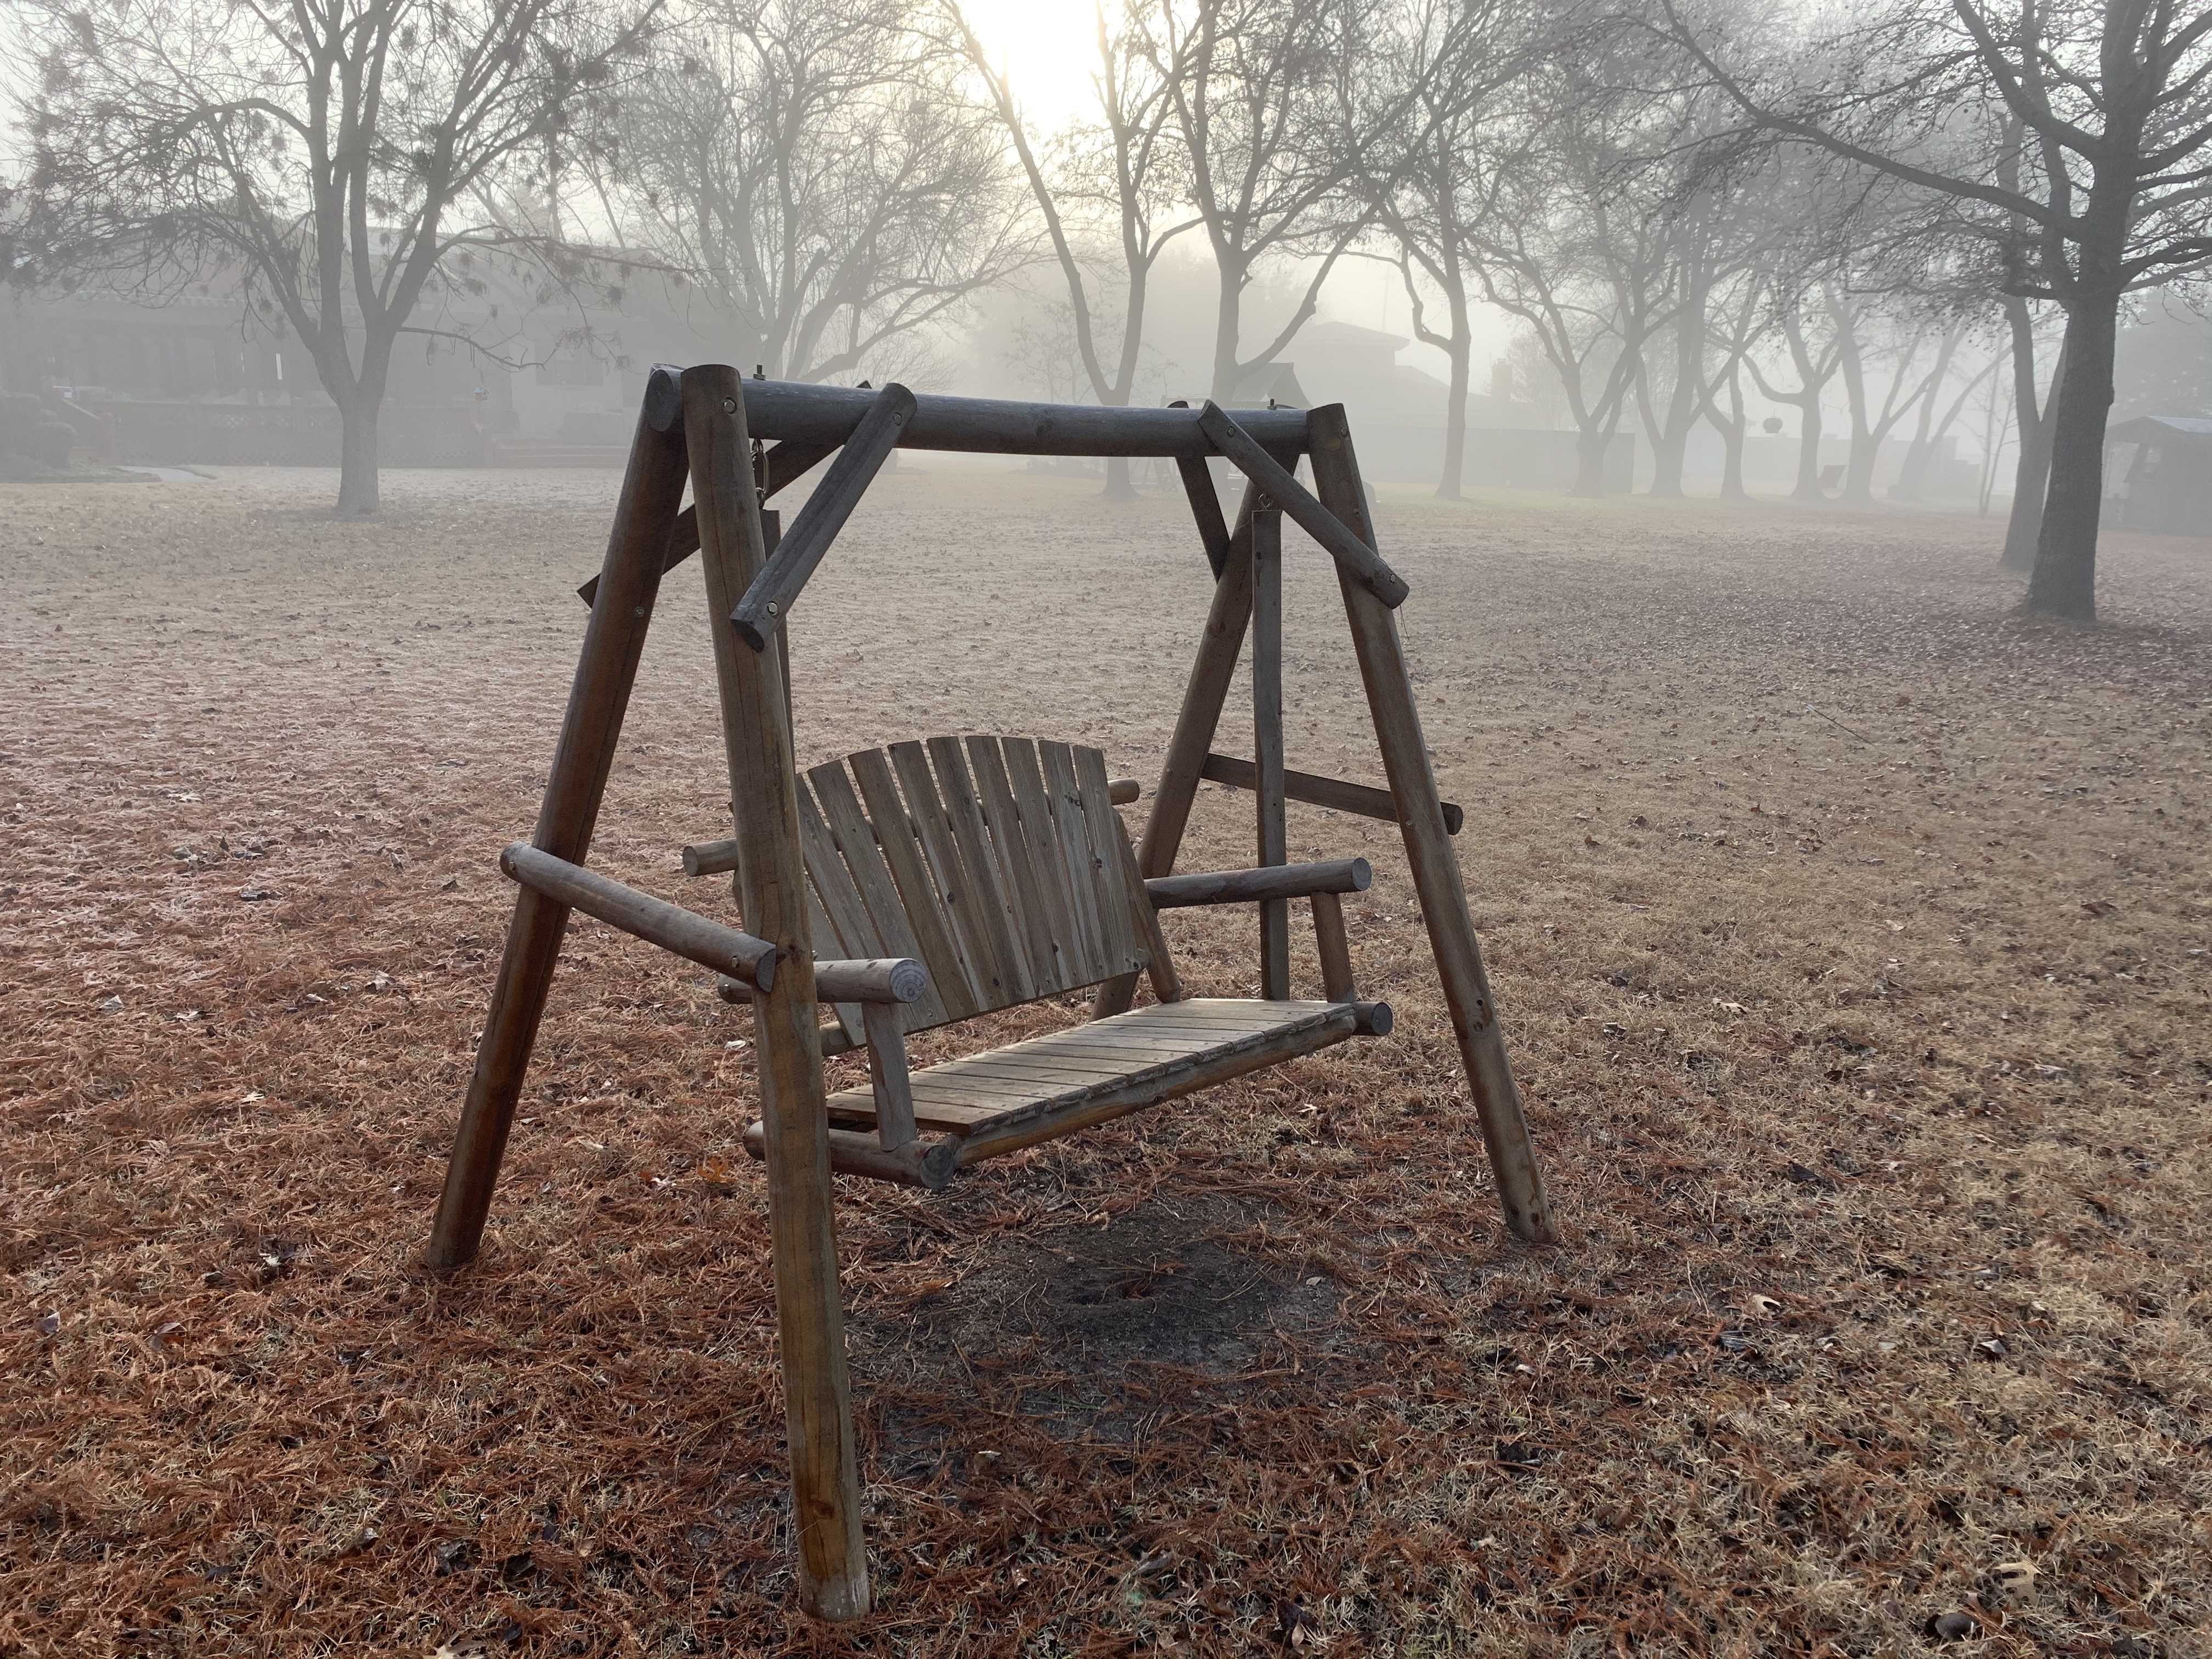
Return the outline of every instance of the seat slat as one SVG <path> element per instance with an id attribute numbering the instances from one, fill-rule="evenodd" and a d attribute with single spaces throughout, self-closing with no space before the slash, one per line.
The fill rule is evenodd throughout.
<path id="1" fill-rule="evenodd" d="M 1048 988 L 1055 992 L 1083 984 L 1081 936 L 1075 921 L 1073 902 L 1036 747 L 1030 739 L 1008 738 L 1002 741 L 1002 750 L 1019 816 L 1019 826 L 1036 876 L 1058 964 L 1057 981 Z"/>
<path id="2" fill-rule="evenodd" d="M 1067 986 L 1033 858 L 1033 850 L 1021 827 L 1019 814 L 999 738 L 977 735 L 966 738 L 969 766 L 977 787 L 978 800 L 1002 876 L 1003 890 L 1022 933 L 1032 978 L 1038 994 L 1048 994 Z"/>
<path id="3" fill-rule="evenodd" d="M 965 953 L 965 944 L 942 904 L 921 847 L 911 828 L 890 763 L 882 750 L 869 750 L 847 757 L 875 829 L 874 833 L 933 975 L 942 975 L 939 989 L 949 1018 L 958 1020 L 990 1008 Z"/>
<path id="4" fill-rule="evenodd" d="M 1011 1001 L 1027 1002 L 1037 994 L 1023 933 L 1014 919 L 1012 902 L 990 843 L 975 787 L 959 743 L 953 738 L 930 738 L 925 746 L 935 774 L 939 793 L 955 838 L 972 901 L 971 914 L 1004 980 L 1004 993 Z"/>
<path id="5" fill-rule="evenodd" d="M 832 842 L 827 862 L 842 862 L 874 927 L 883 955 L 915 957 L 922 960 L 930 971 L 930 988 L 920 1000 L 902 1009 L 902 1028 L 911 1031 L 957 1018 L 940 988 L 939 957 L 925 947 L 919 931 L 908 915 L 842 763 L 832 762 L 813 769 L 807 774 Z M 805 821 L 805 792 L 801 791 L 802 828 Z M 815 854 L 809 846 L 810 870 Z"/>
<path id="6" fill-rule="evenodd" d="M 1277 1003 L 1215 999 L 1195 1004 L 1164 1005 L 1062 1030 L 916 1073 L 912 1079 L 916 1123 L 933 1131 L 963 1135 L 979 1156 L 995 1155 L 1085 1122 L 1097 1121 L 1352 1036 L 1357 1018 L 1350 1005 L 1320 1002 Z M 871 1091 L 843 1091 L 829 1102 L 833 1121 L 865 1127 L 873 1123 Z"/>
<path id="7" fill-rule="evenodd" d="M 1079 982 L 1087 983 L 1111 976 L 1097 911 L 1095 868 L 1070 744 L 1049 741 L 1038 744 L 1060 861 L 1068 878 L 1073 924 L 1079 939 L 1077 952 Z"/>

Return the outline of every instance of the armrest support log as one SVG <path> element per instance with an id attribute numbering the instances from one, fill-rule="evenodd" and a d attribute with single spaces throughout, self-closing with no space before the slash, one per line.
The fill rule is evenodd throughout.
<path id="1" fill-rule="evenodd" d="M 510 844 L 501 854 L 501 871 L 522 885 L 681 957 L 744 982 L 750 991 L 765 992 L 773 985 L 778 950 L 768 942 L 644 893 L 523 842 Z"/>
<path id="2" fill-rule="evenodd" d="M 1334 892 L 1317 892 L 1310 896 L 1318 954 L 1322 969 L 1325 997 L 1331 1002 L 1351 1002 L 1356 1000 L 1356 984 L 1340 896 Z"/>
<path id="3" fill-rule="evenodd" d="M 1158 878 L 1146 881 L 1146 889 L 1156 909 L 1247 902 L 1366 890 L 1371 884 L 1371 867 L 1364 858 Z"/>

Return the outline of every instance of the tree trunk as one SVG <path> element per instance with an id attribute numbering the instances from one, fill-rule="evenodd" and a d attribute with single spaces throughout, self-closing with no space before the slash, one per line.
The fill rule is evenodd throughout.
<path id="1" fill-rule="evenodd" d="M 1577 471 L 1575 483 L 1570 493 L 1576 497 L 1600 498 L 1606 494 L 1605 463 L 1612 434 L 1607 432 L 1585 430 L 1578 434 L 1577 447 Z"/>
<path id="2" fill-rule="evenodd" d="M 2047 420 L 2051 431 L 2047 488 L 2025 609 L 2029 612 L 2086 623 L 2095 622 L 2094 579 L 2099 522 L 2101 509 L 2106 433 L 2113 393 L 2113 373 L 2118 301 L 2117 292 L 2077 295 L 2069 312 L 2062 356 L 2062 380 Z"/>
<path id="3" fill-rule="evenodd" d="M 1827 498 L 1821 486 L 1820 453 L 1821 430 L 1820 408 L 1816 398 L 1810 398 L 1799 405 L 1802 417 L 1799 460 L 1796 483 L 1790 496 L 1796 501 L 1825 503 Z"/>
<path id="4" fill-rule="evenodd" d="M 2033 323 L 2025 300 L 2007 298 L 2006 309 L 2010 331 L 2016 421 L 2020 434 L 2014 486 L 2000 567 L 2025 573 L 2033 568 L 2051 456 L 2054 410 L 2064 381 L 2065 359 L 2063 347 L 2048 392 L 2038 402 Z"/>
<path id="5" fill-rule="evenodd" d="M 1701 286 L 1674 322 L 1675 367 L 1674 382 L 1659 430 L 1653 437 L 1655 470 L 1650 495 L 1678 500 L 1684 495 L 1683 474 L 1687 440 L 1696 418 L 1698 380 L 1704 372 L 1706 296 Z"/>
<path id="6" fill-rule="evenodd" d="M 339 403 L 341 422 L 341 475 L 336 511 L 340 516 L 368 516 L 380 509 L 379 427 L 381 397 L 364 390 L 358 390 Z"/>
<path id="7" fill-rule="evenodd" d="M 1469 359 L 1471 348 L 1463 306 L 1455 306 L 1455 331 L 1448 350 L 1450 364 L 1442 471 L 1435 494 L 1438 500 L 1455 501 L 1462 499 L 1467 430 L 1467 403 L 1469 388 Z"/>
<path id="8" fill-rule="evenodd" d="M 1724 427 L 1714 422 L 1722 434 L 1724 448 L 1723 469 L 1720 489 L 1722 500 L 1740 501 L 1747 499 L 1743 474 L 1744 449 L 1747 426 L 1740 379 L 1731 371 L 1729 382 L 1733 420 Z"/>
<path id="9" fill-rule="evenodd" d="M 1244 282 L 1242 271 L 1233 271 L 1217 250 L 1217 263 L 1219 267 L 1216 325 L 1210 396 L 1218 405 L 1226 408 L 1232 406 L 1237 384 L 1237 357 L 1241 339 L 1241 297 Z"/>
<path id="10" fill-rule="evenodd" d="M 1128 457 L 1115 456 L 1107 459 L 1105 486 L 1103 494 L 1103 499 L 1111 501 L 1124 502 L 1137 500 L 1137 493 L 1133 483 Z"/>

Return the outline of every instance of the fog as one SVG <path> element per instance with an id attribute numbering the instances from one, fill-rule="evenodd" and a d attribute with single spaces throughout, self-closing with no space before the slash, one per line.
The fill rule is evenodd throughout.
<path id="1" fill-rule="evenodd" d="M 1753 12 L 1727 0 L 1626 9 L 1487 0 L 1136 0 L 1101 12 L 932 0 L 538 0 L 444 9 L 433 28 L 396 0 L 282 19 L 203 2 L 77 10 L 41 0 L 16 7 L 4 374 L 27 465 L 68 426 L 106 460 L 336 460 L 341 511 L 374 511 L 381 465 L 479 464 L 504 444 L 556 459 L 617 447 L 650 363 L 724 360 L 771 377 L 1079 403 L 1347 405 L 1384 475 L 1453 498 L 1474 487 L 1908 505 L 2007 517 L 2008 563 L 2032 570 L 2038 607 L 2086 617 L 2099 521 L 2198 528 L 2205 504 L 2173 494 L 2150 418 L 2203 416 L 2212 374 L 2195 305 L 2210 241 L 2191 161 L 2204 142 L 2203 39 L 2180 21 L 2126 137 L 2147 162 L 2125 186 L 2096 138 L 2099 10 L 2045 15 L 2010 46 L 1909 0 L 1847 21 Z M 2020 76 L 2020 53 L 2069 76 Z M 347 64 L 380 65 L 369 93 Z"/>

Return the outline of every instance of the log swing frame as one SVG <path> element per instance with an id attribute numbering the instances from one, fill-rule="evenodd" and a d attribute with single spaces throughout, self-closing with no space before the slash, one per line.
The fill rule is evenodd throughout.
<path id="1" fill-rule="evenodd" d="M 754 1009 L 762 1111 L 746 1141 L 766 1170 L 801 1605 L 829 1620 L 860 1617 L 870 1606 L 833 1219 L 833 1170 L 937 1188 L 955 1168 L 1350 1037 L 1389 1030 L 1389 1008 L 1357 1000 L 1339 894 L 1367 885 L 1365 861 L 1290 865 L 1283 804 L 1294 799 L 1398 823 L 1505 1221 L 1524 1241 L 1556 1243 L 1554 1222 L 1498 1020 L 1452 842 L 1462 815 L 1438 795 L 1395 612 L 1409 591 L 1380 555 L 1344 410 L 1065 407 L 746 380 L 727 365 L 651 371 L 602 570 L 580 590 L 591 613 L 534 835 L 501 855 L 519 893 L 427 1255 L 444 1273 L 475 1257 L 570 911 L 577 908 L 723 974 L 723 995 Z M 1107 781 L 1097 750 L 1011 738 L 940 738 L 850 757 L 868 817 L 837 762 L 800 776 L 793 746 L 785 622 L 878 468 L 896 447 L 1024 455 L 1169 458 L 1176 462 L 1216 583 L 1141 841 L 1132 848 L 1114 810 L 1136 787 Z M 684 851 L 688 872 L 732 872 L 741 929 L 655 898 L 584 867 L 662 574 L 702 554 L 729 774 L 734 836 Z M 1287 769 L 1281 724 L 1281 520 L 1288 516 L 1332 556 L 1388 786 L 1379 789 Z M 1262 999 L 1250 1002 L 1185 999 L 1155 920 L 1159 909 L 1220 902 L 1259 906 Z M 1094 984 L 1091 1024 L 908 1076 L 901 1032 Z M 1251 790 L 1258 823 L 1253 869 L 1178 877 L 1173 871 L 1201 781 Z M 1212 752 L 1234 672 L 1249 635 L 1254 652 L 1255 757 L 1249 763 Z M 1326 1000 L 1291 1000 L 1288 906 L 1310 902 Z M 766 500 L 825 459 L 831 463 L 786 536 Z M 830 1096 L 823 1057 L 866 1043 L 871 1086 Z M 1224 516 L 1207 462 L 1221 455 L 1247 480 L 1233 524 Z M 933 869 L 945 916 L 915 901 Z M 830 939 L 884 949 L 823 954 Z M 1158 1006 L 1133 1006 L 1149 973 Z"/>

